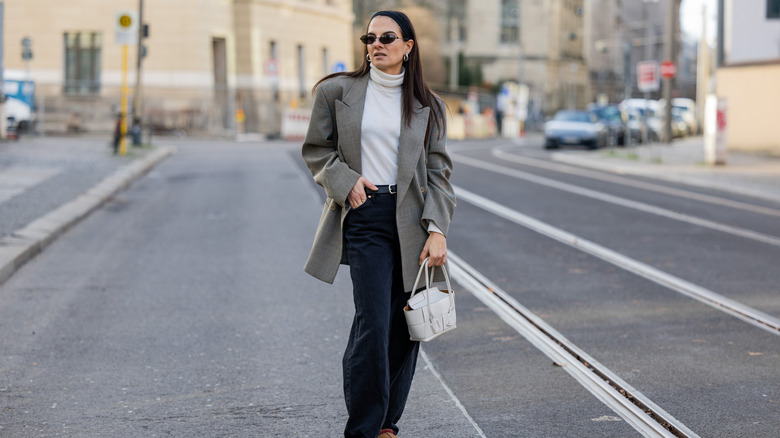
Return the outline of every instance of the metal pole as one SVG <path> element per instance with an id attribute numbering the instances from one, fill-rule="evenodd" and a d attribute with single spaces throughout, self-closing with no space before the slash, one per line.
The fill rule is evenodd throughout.
<path id="1" fill-rule="evenodd" d="M 137 45 L 136 74 L 136 80 L 133 98 L 133 126 L 137 118 L 139 125 L 142 125 L 142 116 L 140 107 L 141 103 L 141 84 L 142 62 L 144 27 L 143 12 L 144 0 L 139 0 L 138 28 Z"/>
<path id="2" fill-rule="evenodd" d="M 674 62 L 676 64 L 674 57 L 675 28 L 676 20 L 676 10 L 677 0 L 667 0 L 666 33 L 666 42 L 664 50 L 665 56 L 665 60 Z M 664 124 L 664 137 L 663 141 L 670 144 L 672 140 L 672 78 L 663 78 L 663 97 L 666 102 Z"/>
<path id="3" fill-rule="evenodd" d="M 646 62 L 652 60 L 650 52 L 651 50 L 650 44 L 651 38 L 650 33 L 651 27 L 648 22 L 647 5 L 648 0 L 643 1 L 643 24 L 645 27 L 645 33 L 644 58 Z M 645 100 L 644 105 L 645 110 L 642 117 L 642 140 L 645 145 L 649 143 L 651 138 L 648 120 L 649 107 L 648 104 L 650 97 L 649 92 L 645 91 L 643 96 Z"/>
<path id="4" fill-rule="evenodd" d="M 702 6 L 702 29 L 698 48 L 697 69 L 696 94 L 696 117 L 698 132 L 694 133 L 704 132 L 704 102 L 709 89 L 709 79 L 710 75 L 709 66 L 709 47 L 707 39 L 707 9 L 706 4 Z"/>
<path id="5" fill-rule="evenodd" d="M 128 44 L 122 44 L 122 70 L 121 77 L 122 75 L 120 112 L 121 116 L 120 139 L 120 145 L 119 152 L 121 156 L 126 156 L 126 144 L 127 122 L 127 100 L 128 88 L 127 83 L 128 61 Z"/>
<path id="6" fill-rule="evenodd" d="M 720 67 L 724 64 L 725 60 L 725 13 L 725 0 L 718 0 L 718 10 L 717 33 L 717 52 L 716 67 Z"/>
<path id="7" fill-rule="evenodd" d="M 632 82 L 632 77 L 631 54 L 632 46 L 630 42 L 624 42 L 624 69 L 625 85 L 624 100 L 630 99 L 632 96 L 633 83 Z M 624 145 L 631 146 L 633 142 L 630 126 L 626 122 L 624 137 Z"/>
<path id="8" fill-rule="evenodd" d="M 449 79 L 450 85 L 450 90 L 455 90 L 458 86 L 458 59 L 459 37 L 459 23 L 457 18 L 453 16 L 450 20 L 450 42 L 451 46 Z"/>
<path id="9" fill-rule="evenodd" d="M 4 139 L 6 136 L 6 122 L 4 104 L 3 81 L 4 83 L 4 2 L 0 1 L 0 97 L 3 97 L 0 100 L 0 139 Z"/>

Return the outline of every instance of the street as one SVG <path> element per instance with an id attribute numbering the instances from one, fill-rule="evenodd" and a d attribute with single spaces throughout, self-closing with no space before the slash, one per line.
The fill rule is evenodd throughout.
<path id="1" fill-rule="evenodd" d="M 553 161 L 539 138 L 450 142 L 458 204 L 448 238 L 458 315 L 458 329 L 424 345 L 407 410 L 401 421 L 400 437 L 611 437 L 644 436 L 770 437 L 780 431 L 780 270 L 780 202 L 638 176 L 612 174 Z M 67 232 L 0 286 L 0 437 L 99 436 L 134 437 L 340 436 L 346 417 L 341 388 L 341 360 L 353 314 L 348 268 L 343 267 L 333 286 L 316 281 L 302 271 L 324 200 L 301 161 L 299 143 L 246 143 L 183 139 L 167 141 L 179 151 Z M 644 427 L 663 429 L 653 436 Z"/>

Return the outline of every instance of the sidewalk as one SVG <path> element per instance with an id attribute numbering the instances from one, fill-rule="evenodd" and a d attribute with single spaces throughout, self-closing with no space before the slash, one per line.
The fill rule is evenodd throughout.
<path id="1" fill-rule="evenodd" d="M 114 156 L 108 145 L 109 139 L 72 137 L 62 138 L 23 138 L 17 142 L 0 142 L 0 283 L 4 282 L 23 264 L 38 253 L 59 235 L 163 159 L 175 152 L 173 148 L 138 149 L 130 147 L 126 157 Z"/>
<path id="2" fill-rule="evenodd" d="M 595 151 L 569 150 L 554 153 L 550 156 L 555 161 L 627 175 L 634 175 L 690 185 L 702 188 L 711 189 L 752 197 L 780 204 L 780 157 L 763 156 L 732 152 L 727 154 L 727 164 L 722 166 L 712 166 L 705 164 L 703 137 L 692 137 L 678 140 L 669 145 L 663 144 L 655 144 Z"/>

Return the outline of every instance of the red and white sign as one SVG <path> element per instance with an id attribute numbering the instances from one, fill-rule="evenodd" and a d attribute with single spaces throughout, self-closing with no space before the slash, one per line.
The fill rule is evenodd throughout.
<path id="1" fill-rule="evenodd" d="M 661 64 L 660 71 L 662 77 L 667 79 L 672 78 L 676 75 L 676 68 L 675 64 L 671 61 L 665 61 Z"/>
<path id="2" fill-rule="evenodd" d="M 658 62 L 654 61 L 640 61 L 637 65 L 637 78 L 638 88 L 640 92 L 652 92 L 660 90 L 660 79 Z"/>

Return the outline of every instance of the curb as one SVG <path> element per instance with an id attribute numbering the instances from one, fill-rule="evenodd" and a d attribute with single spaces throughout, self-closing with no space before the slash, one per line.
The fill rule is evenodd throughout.
<path id="1" fill-rule="evenodd" d="M 161 161 L 178 151 L 173 147 L 162 147 L 151 152 L 146 156 L 122 167 L 77 198 L 53 210 L 0 240 L 0 285 L 8 279 L 24 264 L 38 254 L 58 237 L 87 216 L 113 196 L 126 188 L 134 181 L 145 174 Z"/>
<path id="2" fill-rule="evenodd" d="M 551 159 L 557 162 L 624 175 L 633 175 L 682 184 L 708 189 L 712 189 L 744 196 L 748 196 L 780 204 L 780 196 L 760 191 L 738 186 L 708 178 L 699 178 L 692 176 L 670 174 L 659 172 L 660 168 L 656 169 L 643 168 L 624 165 L 617 163 L 608 163 L 593 159 L 577 157 L 570 154 L 557 152 L 551 154 Z"/>

